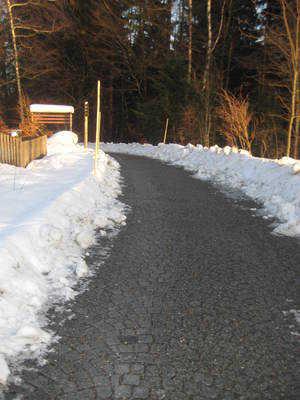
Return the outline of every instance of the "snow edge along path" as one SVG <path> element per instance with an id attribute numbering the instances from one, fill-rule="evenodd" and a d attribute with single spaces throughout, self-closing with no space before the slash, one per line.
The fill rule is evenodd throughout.
<path id="1" fill-rule="evenodd" d="M 16 365 L 22 359 L 42 356 L 52 339 L 52 333 L 43 329 L 47 323 L 45 315 L 50 306 L 54 303 L 72 300 L 77 295 L 74 287 L 80 278 L 89 275 L 88 267 L 84 259 L 85 250 L 95 242 L 95 229 L 113 228 L 117 225 L 125 224 L 124 206 L 117 198 L 121 192 L 119 165 L 115 160 L 100 151 L 98 175 L 92 176 L 93 162 L 93 150 L 84 150 L 82 146 L 77 144 L 77 136 L 71 132 L 59 132 L 48 141 L 48 154 L 44 159 L 33 161 L 25 170 L 0 163 L 0 350 L 0 385 L 5 385 L 10 374 L 9 364 Z"/>
<path id="2" fill-rule="evenodd" d="M 150 157 L 181 167 L 193 173 L 195 178 L 206 180 L 219 184 L 225 187 L 239 190 L 262 205 L 264 214 L 268 217 L 275 217 L 278 222 L 274 229 L 275 233 L 289 236 L 300 237 L 300 160 L 284 157 L 279 160 L 274 160 L 252 156 L 246 151 L 227 146 L 221 149 L 218 145 L 207 148 L 200 145 L 194 146 L 190 144 L 184 146 L 176 144 L 160 144 L 156 146 L 148 144 L 142 145 L 137 143 L 125 144 L 106 143 L 101 146 L 104 151 Z"/>

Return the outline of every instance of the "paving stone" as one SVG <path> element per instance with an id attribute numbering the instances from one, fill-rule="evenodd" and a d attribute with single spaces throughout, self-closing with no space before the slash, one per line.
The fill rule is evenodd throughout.
<path id="1" fill-rule="evenodd" d="M 133 391 L 133 398 L 136 399 L 147 399 L 149 395 L 149 390 L 148 388 L 140 387 L 135 387 Z"/>
<path id="2" fill-rule="evenodd" d="M 103 385 L 102 384 L 100 388 L 97 388 L 97 398 L 98 398 L 102 400 L 110 399 L 113 393 L 112 391 L 112 387 L 109 385 L 107 386 Z"/>
<path id="3" fill-rule="evenodd" d="M 139 364 L 135 364 L 131 365 L 131 371 L 138 374 L 143 374 L 145 369 L 144 365 L 140 363 Z"/>
<path id="4" fill-rule="evenodd" d="M 133 374 L 126 374 L 128 375 L 124 375 L 123 379 L 123 383 L 127 385 L 131 385 L 138 386 L 140 382 L 140 378 L 139 375 Z"/>
<path id="5" fill-rule="evenodd" d="M 130 364 L 116 364 L 115 367 L 116 373 L 121 375 L 129 373 L 130 369 Z"/>
<path id="6" fill-rule="evenodd" d="M 121 342 L 126 345 L 130 344 L 134 344 L 138 342 L 139 340 L 138 336 L 134 335 L 125 335 L 127 336 L 122 336 L 119 338 L 120 342 Z"/>
<path id="7" fill-rule="evenodd" d="M 154 339 L 152 335 L 139 335 L 138 338 L 139 343 L 152 344 Z"/>
<path id="8" fill-rule="evenodd" d="M 136 350 L 135 349 L 134 345 L 128 344 L 122 344 L 118 346 L 118 349 L 120 353 L 132 353 Z"/>
<path id="9" fill-rule="evenodd" d="M 141 343 L 139 343 L 135 345 L 135 352 L 138 353 L 148 353 L 149 351 L 149 346 L 147 344 Z"/>
<path id="10" fill-rule="evenodd" d="M 154 400 L 162 400 L 166 398 L 166 392 L 164 390 L 160 389 L 156 389 L 151 391 L 151 395 Z"/>
<path id="11" fill-rule="evenodd" d="M 131 394 L 131 388 L 128 386 L 124 385 L 120 385 L 115 388 L 115 398 L 117 399 L 126 400 L 130 398 Z"/>

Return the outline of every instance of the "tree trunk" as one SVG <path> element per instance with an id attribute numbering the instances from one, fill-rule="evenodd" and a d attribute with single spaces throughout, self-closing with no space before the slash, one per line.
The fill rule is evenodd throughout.
<path id="1" fill-rule="evenodd" d="M 183 40 L 183 34 L 184 16 L 184 9 L 183 4 L 181 1 L 179 4 L 179 36 L 178 34 L 179 42 L 179 49 L 180 51 L 182 46 Z"/>
<path id="2" fill-rule="evenodd" d="M 193 7 L 193 0 L 189 0 L 189 12 L 188 16 L 189 34 L 188 53 L 188 82 L 191 83 L 192 75 L 192 25 Z"/>
<path id="3" fill-rule="evenodd" d="M 296 113 L 295 118 L 295 131 L 294 152 L 294 159 L 298 159 L 299 154 L 299 150 L 300 142 L 299 144 L 300 126 L 300 42 L 300 6 L 298 5 L 297 13 L 296 36 L 296 44 L 295 48 L 296 58 L 295 62 L 296 78 L 295 109 Z"/>
<path id="4" fill-rule="evenodd" d="M 19 57 L 16 40 L 15 28 L 12 10 L 11 0 L 6 0 L 8 11 L 10 23 L 11 33 L 13 46 L 13 50 L 15 63 L 15 69 L 17 85 L 19 109 L 21 120 L 22 122 L 24 119 L 24 112 L 23 99 L 21 83 L 20 72 L 19 61 Z"/>
<path id="5" fill-rule="evenodd" d="M 300 23 L 300 19 L 299 6 L 297 6 L 296 24 L 295 39 L 293 37 L 291 26 L 288 19 L 287 12 L 287 5 L 285 1 L 281 0 L 281 6 L 283 17 L 284 24 L 286 31 L 288 41 L 291 52 L 292 75 L 291 100 L 291 106 L 289 122 L 287 140 L 287 145 L 286 154 L 289 158 L 291 152 L 292 138 L 293 127 L 295 121 L 295 131 L 300 128 L 296 128 L 299 120 L 299 116 L 297 114 L 298 109 L 297 102 L 298 95 L 299 65 L 299 45 Z"/>
<path id="6" fill-rule="evenodd" d="M 233 46 L 233 38 L 230 43 L 230 46 L 228 55 L 227 64 L 226 73 L 225 90 L 228 90 L 229 86 L 230 77 L 231 65 L 232 60 Z"/>
<path id="7" fill-rule="evenodd" d="M 203 84 L 205 103 L 204 131 L 204 145 L 209 147 L 210 143 L 210 129 L 211 125 L 210 104 L 210 71 L 211 67 L 212 45 L 212 32 L 211 9 L 211 0 L 207 0 L 207 20 L 208 34 L 207 41 L 206 62 L 205 69 L 204 73 Z"/>
<path id="8" fill-rule="evenodd" d="M 275 158 L 278 159 L 279 157 L 279 152 L 278 143 L 278 139 L 277 132 L 275 132 Z"/>
<path id="9" fill-rule="evenodd" d="M 113 81 L 111 73 L 109 78 L 108 95 L 108 108 L 109 106 L 108 113 L 108 136 L 109 140 L 112 140 L 114 136 L 113 137 L 114 120 L 113 122 L 114 108 L 114 101 L 113 96 L 114 98 Z"/>
<path id="10" fill-rule="evenodd" d="M 228 55 L 227 52 L 228 50 L 226 45 L 224 44 L 222 52 L 222 69 L 224 72 L 224 86 L 225 90 L 228 90 L 230 78 L 230 74 L 232 58 L 233 48 L 233 38 L 232 33 L 229 38 L 230 42 Z M 230 2 L 228 6 L 228 16 L 227 21 L 225 27 L 225 31 L 223 36 L 223 40 L 227 40 L 229 33 L 229 29 L 231 24 L 232 14 L 232 6 L 233 0 L 230 0 Z M 226 58 L 227 60 L 226 66 L 225 67 L 225 62 Z M 225 54 L 226 51 L 226 56 Z"/>
<path id="11" fill-rule="evenodd" d="M 289 123 L 288 131 L 287 146 L 286 154 L 288 158 L 289 157 L 291 152 L 292 136 L 294 121 L 296 121 L 295 125 L 299 124 L 299 118 L 297 118 L 296 111 L 297 96 L 298 76 L 298 72 L 299 74 L 298 68 L 294 68 L 293 74 L 292 95 L 292 100 L 290 116 Z"/>
<path id="12" fill-rule="evenodd" d="M 294 158 L 297 159 L 299 158 L 300 136 L 300 94 L 299 75 L 298 73 L 298 81 L 297 100 L 297 105 L 296 110 L 297 116 L 296 114 L 295 131 L 294 151 Z"/>
<path id="13" fill-rule="evenodd" d="M 172 14 L 173 0 L 168 0 L 166 4 L 166 15 L 165 19 L 166 27 L 165 32 L 166 30 L 166 35 L 164 39 L 165 50 L 167 53 L 167 55 L 171 48 L 172 30 Z"/>

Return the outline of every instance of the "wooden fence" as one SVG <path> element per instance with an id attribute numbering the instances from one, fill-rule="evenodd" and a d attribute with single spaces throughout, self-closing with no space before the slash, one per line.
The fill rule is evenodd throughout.
<path id="1" fill-rule="evenodd" d="M 4 163 L 14 165 L 20 167 L 26 167 L 32 160 L 43 157 L 47 154 L 47 136 L 42 136 L 35 138 L 13 137 L 9 135 L 0 133 L 0 163 Z"/>

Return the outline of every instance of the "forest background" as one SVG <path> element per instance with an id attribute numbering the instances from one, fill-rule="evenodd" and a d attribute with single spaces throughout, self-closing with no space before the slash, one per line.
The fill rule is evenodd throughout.
<path id="1" fill-rule="evenodd" d="M 245 149 L 258 156 L 279 158 L 285 155 L 299 158 L 300 92 L 299 76 L 300 60 L 300 3 L 296 0 L 43 0 L 0 0 L 0 122 L 9 126 L 19 124 L 26 114 L 26 105 L 30 103 L 70 104 L 75 106 L 75 131 L 83 133 L 83 101 L 89 101 L 91 114 L 90 135 L 94 134 L 96 82 L 99 78 L 102 83 L 102 141 L 129 142 L 135 141 L 157 143 L 162 140 L 166 119 L 169 118 L 168 142 L 219 145 L 227 144 Z"/>

